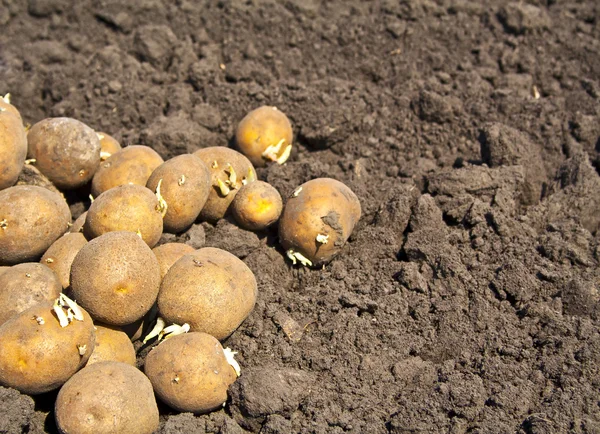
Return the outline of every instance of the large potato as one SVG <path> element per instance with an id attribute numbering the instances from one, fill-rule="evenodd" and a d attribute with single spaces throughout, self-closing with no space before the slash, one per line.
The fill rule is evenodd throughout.
<path id="1" fill-rule="evenodd" d="M 257 285 L 254 275 L 247 265 L 235 256 L 223 250 L 215 248 L 202 248 L 194 253 L 186 255 L 173 264 L 162 281 L 158 299 L 159 314 L 169 323 L 189 324 L 191 331 L 198 331 L 208 333 L 220 340 L 225 339 L 244 321 L 254 307 L 257 295 Z"/>
<path id="2" fill-rule="evenodd" d="M 96 363 L 111 361 L 126 363 L 132 366 L 136 366 L 136 353 L 133 345 L 128 335 L 123 331 L 112 326 L 96 324 L 95 336 L 96 334 L 95 345 L 86 366 Z"/>
<path id="3" fill-rule="evenodd" d="M 7 188 L 15 184 L 24 165 L 27 153 L 27 137 L 21 119 L 8 111 L 0 111 L 0 190 Z"/>
<path id="4" fill-rule="evenodd" d="M 63 197 L 42 187 L 32 186 L 14 186 L 0 191 L 0 265 L 11 265 L 28 261 L 37 261 L 53 242 L 68 230 L 71 219 L 70 209 Z"/>
<path id="5" fill-rule="evenodd" d="M 70 286 L 70 274 L 72 262 L 79 251 L 87 242 L 86 238 L 80 232 L 75 233 L 67 233 L 55 241 L 48 249 L 41 258 L 40 262 L 44 264 L 55 272 L 59 279 L 63 289 L 65 289 Z"/>
<path id="6" fill-rule="evenodd" d="M 151 383 L 145 375 L 136 368 L 124 363 L 108 361 L 87 366 L 76 374 L 60 389 L 55 404 L 55 418 L 58 429 L 63 433 L 76 434 L 150 434 L 156 431 L 159 425 L 159 414 Z"/>

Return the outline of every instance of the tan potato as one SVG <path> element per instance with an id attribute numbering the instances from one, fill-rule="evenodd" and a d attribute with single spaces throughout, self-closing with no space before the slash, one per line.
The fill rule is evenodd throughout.
<path id="1" fill-rule="evenodd" d="M 5 112 L 12 114 L 20 120 L 22 125 L 22 117 L 19 111 L 15 106 L 11 104 L 10 99 L 10 94 L 7 94 L 2 97 L 0 97 L 0 113 Z"/>
<path id="2" fill-rule="evenodd" d="M 32 126 L 27 136 L 28 142 L 28 158 L 35 159 L 35 166 L 55 185 L 62 190 L 74 189 L 86 184 L 92 179 L 100 164 L 100 142 L 95 132 L 89 127 L 80 121 L 70 118 L 47 118 Z"/>
<path id="3" fill-rule="evenodd" d="M 0 111 L 0 162 L 2 162 L 0 166 L 0 190 L 7 188 L 15 184 L 24 165 L 27 153 L 27 136 L 20 117 L 14 116 L 11 111 Z"/>
<path id="4" fill-rule="evenodd" d="M 0 266 L 0 275 L 9 269 L 11 267 L 5 266 Z"/>
<path id="5" fill-rule="evenodd" d="M 180 243 L 167 243 L 152 249 L 158 260 L 161 272 L 161 279 L 164 277 L 172 265 L 183 256 L 195 252 L 194 248 L 186 244 Z"/>
<path id="6" fill-rule="evenodd" d="M 108 190 L 96 198 L 88 210 L 83 228 L 83 233 L 87 239 L 91 240 L 105 233 L 116 231 L 128 231 L 136 233 L 152 248 L 159 240 L 163 231 L 163 220 L 158 200 L 155 194 L 145 187 L 138 185 L 122 185 Z"/>
<path id="7" fill-rule="evenodd" d="M 85 222 L 85 220 L 87 216 L 87 211 L 86 211 L 79 216 L 71 226 L 69 230 L 70 233 L 83 233 L 83 226 Z"/>
<path id="8" fill-rule="evenodd" d="M 123 331 L 112 326 L 96 324 L 96 335 L 95 346 L 86 366 L 96 363 L 107 361 L 112 361 L 125 363 L 136 367 L 136 353 L 133 345 L 128 335 Z"/>
<path id="9" fill-rule="evenodd" d="M 282 212 L 283 206 L 282 198 L 279 193 L 274 187 L 267 183 L 262 181 L 256 181 L 241 187 L 234 199 L 231 206 L 232 214 L 238 224 L 245 229 L 257 231 L 263 230 L 278 220 Z"/>
<path id="10" fill-rule="evenodd" d="M 0 325 L 21 312 L 39 303 L 46 302 L 52 302 L 58 297 L 62 289 L 58 276 L 48 267 L 39 263 L 22 263 L 11 267 L 5 272 L 0 274 Z"/>
<path id="11" fill-rule="evenodd" d="M 120 143 L 115 139 L 111 136 L 105 133 L 101 132 L 97 132 L 97 135 L 100 141 L 101 149 L 101 160 L 104 161 L 113 154 L 118 152 L 122 149 Z"/>
<path id="12" fill-rule="evenodd" d="M 86 238 L 80 233 L 66 233 L 51 245 L 41 258 L 40 262 L 54 271 L 58 277 L 63 289 L 65 289 L 70 286 L 70 272 L 72 263 L 76 255 L 79 251 L 87 242 Z"/>
<path id="13" fill-rule="evenodd" d="M 0 265 L 11 265 L 28 261 L 37 261 L 53 242 L 68 230 L 71 219 L 70 209 L 63 197 L 44 188 L 35 186 L 14 186 L 0 191 Z"/>
<path id="14" fill-rule="evenodd" d="M 156 300 L 160 284 L 160 269 L 157 258 L 139 236 L 131 232 L 109 232 L 90 241 L 76 255 L 71 268 L 71 289 L 73 296 L 90 314 L 97 321 L 112 325 L 127 325 L 139 320 L 150 310 Z"/>
<path id="15" fill-rule="evenodd" d="M 100 166 L 92 181 L 92 187 L 91 191 L 94 198 L 102 193 L 114 187 L 127 184 L 133 184 L 145 186 L 152 172 L 160 165 L 164 162 L 158 153 L 151 148 L 139 145 L 134 145 L 125 148 L 107 158 Z"/>
<path id="16" fill-rule="evenodd" d="M 205 333 L 194 332 L 172 337 L 152 349 L 146 358 L 144 370 L 151 382 L 155 391 L 159 398 L 171 407 L 182 412 L 204 413 L 221 407 L 227 398 L 227 389 L 237 378 L 236 372 L 226 359 L 223 348 L 218 340 Z"/>
<path id="17" fill-rule="evenodd" d="M 22 312 L 0 326 L 0 385 L 17 389 L 21 392 L 33 395 L 48 392 L 61 386 L 87 362 L 95 342 L 94 326 L 92 320 L 85 310 L 81 309 L 83 321 L 75 319 L 65 327 L 61 326 L 51 303 L 42 303 Z M 65 316 L 67 311 L 63 309 Z"/>
<path id="18" fill-rule="evenodd" d="M 291 151 L 293 136 L 292 126 L 286 115 L 275 107 L 267 106 L 262 106 L 248 113 L 241 121 L 236 130 L 235 136 L 236 144 L 241 153 L 245 155 L 252 163 L 256 167 L 263 167 L 268 162 L 276 161 L 277 163 L 282 164 L 287 160 Z"/>
<path id="19" fill-rule="evenodd" d="M 244 156 L 238 152 L 229 148 L 223 147 L 207 147 L 199 150 L 193 153 L 202 160 L 210 170 L 211 177 L 210 184 L 210 190 L 207 201 L 199 215 L 200 219 L 213 223 L 224 217 L 239 188 L 246 183 L 256 180 L 256 172 L 250 161 Z"/>
<path id="20" fill-rule="evenodd" d="M 159 413 L 151 383 L 145 375 L 136 368 L 124 363 L 108 361 L 87 366 L 67 381 L 58 394 L 55 404 L 55 418 L 58 429 L 63 433 L 76 434 L 150 434 L 158 430 L 159 424 Z"/>
<path id="21" fill-rule="evenodd" d="M 226 339 L 244 321 L 253 309 L 257 295 L 257 284 L 254 275 L 247 265 L 235 256 L 223 250 L 209 247 L 200 249 L 193 254 L 185 255 L 174 264 L 167 273 L 162 282 L 158 299 L 159 314 L 169 323 L 182 324 L 186 323 L 190 325 L 190 330 L 208 333 L 220 340 Z"/>
<path id="22" fill-rule="evenodd" d="M 328 262 L 338 254 L 350 236 L 361 215 L 361 207 L 357 197 L 346 185 L 336 180 L 328 178 L 317 178 L 303 184 L 297 188 L 286 204 L 279 222 L 279 239 L 288 256 L 295 263 L 304 261 L 303 257 L 311 261 L 305 265 L 313 265 L 317 266 Z"/>

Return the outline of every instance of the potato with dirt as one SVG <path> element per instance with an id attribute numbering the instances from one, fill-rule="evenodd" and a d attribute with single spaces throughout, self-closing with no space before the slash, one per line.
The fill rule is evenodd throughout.
<path id="1" fill-rule="evenodd" d="M 357 197 L 349 187 L 339 181 L 329 178 L 317 178 L 303 184 L 296 189 L 285 205 L 279 224 L 279 239 L 289 258 L 293 263 L 299 262 L 308 266 L 312 265 L 317 266 L 327 263 L 338 254 L 350 236 L 361 215 L 361 206 Z"/>
<path id="2" fill-rule="evenodd" d="M 225 351 L 218 340 L 209 334 L 198 332 L 194 332 L 171 337 L 152 349 L 146 358 L 144 370 L 151 382 L 156 393 L 160 399 L 171 407 L 182 412 L 205 413 L 220 407 L 227 401 L 227 389 L 237 378 L 236 370 L 228 361 Z"/>
<path id="3" fill-rule="evenodd" d="M 82 233 L 76 233 L 66 233 L 55 241 L 48 249 L 41 258 L 40 262 L 55 272 L 64 290 L 70 286 L 70 273 L 72 263 L 76 255 L 87 242 L 87 240 Z"/>
<path id="4" fill-rule="evenodd" d="M 262 181 L 256 181 L 241 187 L 234 199 L 231 206 L 232 215 L 236 221 L 242 228 L 254 231 L 259 231 L 264 230 L 278 220 L 281 214 L 283 207 L 282 199 L 279 193 L 274 187 L 267 183 Z"/>
<path id="5" fill-rule="evenodd" d="M 165 276 L 172 265 L 183 256 L 195 252 L 195 248 L 183 243 L 166 243 L 152 249 L 153 252 L 157 258 L 161 269 L 161 280 Z"/>
<path id="6" fill-rule="evenodd" d="M 95 345 L 86 366 L 96 363 L 108 361 L 120 362 L 128 364 L 132 366 L 136 366 L 136 351 L 128 335 L 117 327 L 95 323 Z"/>
<path id="7" fill-rule="evenodd" d="M 37 261 L 46 250 L 62 235 L 67 231 L 71 222 L 71 215 L 69 207 L 62 196 L 44 188 L 35 186 L 14 186 L 0 191 L 0 265 L 11 265 L 28 261 Z"/>
<path id="8" fill-rule="evenodd" d="M 16 182 L 25 163 L 27 152 L 27 135 L 23 126 L 20 116 L 14 115 L 12 111 L 5 110 L 0 112 L 0 162 L 2 163 L 0 167 L 0 190 L 13 186 Z"/>
<path id="9" fill-rule="evenodd" d="M 166 205 L 166 213 L 163 218 L 164 231 L 172 233 L 181 233 L 192 225 L 200 213 L 208 198 L 210 185 L 210 174 L 208 168 L 201 159 L 192 154 L 183 154 L 170 159 L 155 169 L 146 183 L 146 187 L 158 195 L 160 194 Z"/>
<path id="10" fill-rule="evenodd" d="M 36 167 L 55 185 L 62 190 L 72 190 L 86 184 L 92 179 L 100 164 L 100 155 L 101 149 L 100 142 L 94 130 L 78 120 L 64 117 L 58 118 L 48 118 L 38 122 L 31 127 L 27 136 L 28 142 L 28 158 L 35 160 Z"/>
<path id="11" fill-rule="evenodd" d="M 244 155 L 230 148 L 217 146 L 218 147 L 209 147 L 200 149 L 193 154 L 200 158 L 206 165 L 209 168 L 211 177 L 210 184 L 210 189 L 207 201 L 199 215 L 199 219 L 213 223 L 224 217 L 229 209 L 230 205 L 238 191 L 243 185 L 255 181 L 257 178 L 255 170 L 252 164 Z"/>
<path id="12" fill-rule="evenodd" d="M 108 361 L 86 366 L 65 383 L 58 394 L 54 408 L 56 424 L 60 432 L 72 434 L 151 434 L 159 428 L 159 413 L 151 383 L 145 375 L 135 367 L 120 362 Z"/>
<path id="13" fill-rule="evenodd" d="M 168 323 L 180 324 L 189 323 L 191 331 L 198 331 L 210 334 L 220 340 L 224 339 L 236 330 L 251 312 L 255 304 L 257 295 L 257 283 L 254 275 L 245 263 L 229 252 L 216 248 L 206 247 L 184 256 L 171 266 L 162 282 L 157 302 L 160 316 Z"/>

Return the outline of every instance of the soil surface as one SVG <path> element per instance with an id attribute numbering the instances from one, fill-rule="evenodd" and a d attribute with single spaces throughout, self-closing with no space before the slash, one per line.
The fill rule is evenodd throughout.
<path id="1" fill-rule="evenodd" d="M 297 143 L 288 164 L 259 169 L 259 177 L 274 185 L 285 197 L 306 180 L 324 176 L 340 179 L 357 192 L 364 214 L 340 256 L 321 270 L 292 267 L 278 246 L 275 229 L 265 234 L 246 232 L 224 219 L 215 226 L 200 223 L 178 239 L 196 246 L 218 246 L 240 256 L 256 274 L 260 292 L 257 306 L 247 321 L 224 344 L 237 351 L 242 371 L 223 410 L 207 415 L 176 414 L 161 406 L 161 433 L 434 433 L 600 433 L 600 231 L 600 33 L 600 3 L 593 1 L 342 0 L 158 1 L 0 0 L 0 93 L 10 92 L 26 123 L 52 116 L 71 116 L 128 144 L 148 144 L 166 158 L 203 147 L 230 144 L 236 124 L 249 110 L 264 104 L 275 105 L 292 119 Z M 33 399 L 9 389 L 0 389 L 0 432 L 54 432 L 51 394 Z M 76 217 L 86 206 L 75 200 L 71 208 Z"/>

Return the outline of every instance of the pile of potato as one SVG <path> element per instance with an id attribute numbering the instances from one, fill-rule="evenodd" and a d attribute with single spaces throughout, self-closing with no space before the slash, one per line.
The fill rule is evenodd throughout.
<path id="1" fill-rule="evenodd" d="M 62 433 L 113 432 L 150 433 L 158 428 L 159 416 L 155 395 L 177 411 L 204 413 L 223 406 L 227 398 L 227 390 L 241 372 L 232 352 L 220 343 L 234 332 L 252 311 L 259 291 L 254 274 L 240 259 L 224 250 L 209 247 L 196 250 L 185 244 L 169 243 L 155 247 L 164 232 L 180 234 L 198 220 L 213 223 L 230 214 L 242 228 L 261 232 L 278 222 L 280 243 L 293 264 L 322 266 L 339 253 L 362 214 L 357 196 L 343 183 L 327 178 L 314 179 L 298 187 L 285 204 L 275 187 L 258 180 L 254 166 L 285 163 L 292 150 L 292 128 L 287 116 L 273 107 L 259 107 L 241 121 L 236 132 L 237 151 L 226 147 L 209 147 L 165 161 L 152 149 L 141 145 L 122 148 L 115 139 L 71 118 L 47 118 L 33 125 L 27 133 L 18 110 L 4 97 L 0 101 L 0 320 L 0 384 L 34 395 L 60 388 L 55 405 L 56 422 Z M 93 200 L 88 210 L 73 223 L 69 206 L 61 192 L 82 190 L 87 185 Z M 49 180 L 47 188 L 35 185 L 15 185 L 26 164 L 35 167 Z M 155 345 L 144 361 L 144 374 L 136 368 L 136 353 L 132 342 L 143 337 Z"/>

